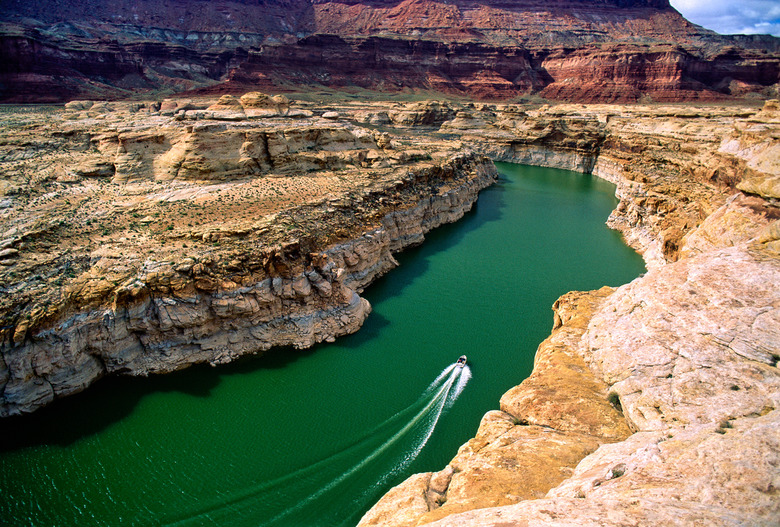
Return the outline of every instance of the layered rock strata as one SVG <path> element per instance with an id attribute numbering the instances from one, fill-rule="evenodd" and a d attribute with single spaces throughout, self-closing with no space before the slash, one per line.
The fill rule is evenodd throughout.
<path id="1" fill-rule="evenodd" d="M 769 102 L 763 110 L 733 114 L 734 110 L 685 110 L 634 108 L 621 116 L 601 113 L 609 108 L 549 108 L 536 124 L 528 115 L 502 126 L 488 114 L 501 112 L 488 107 L 467 112 L 484 123 L 491 140 L 503 137 L 503 145 L 490 141 L 498 158 L 533 155 L 539 163 L 583 169 L 577 160 L 590 158 L 592 171 L 617 183 L 621 202 L 611 219 L 646 256 L 650 272 L 619 289 L 565 294 L 556 304 L 553 335 L 540 345 L 531 377 L 502 396 L 500 410 L 487 413 L 476 434 L 441 472 L 415 475 L 386 494 L 363 518 L 360 525 L 629 525 L 642 524 L 773 525 L 780 514 L 777 498 L 780 454 L 780 345 L 780 216 L 775 195 L 780 143 L 776 103 Z M 674 244 L 658 244 L 675 229 Z M 545 140 L 550 133 L 563 143 Z M 461 124 L 445 126 L 450 133 Z M 470 128 L 471 140 L 480 135 Z"/>
<path id="2" fill-rule="evenodd" d="M 502 397 L 502 413 L 486 415 L 475 439 L 464 445 L 443 474 L 452 473 L 450 484 L 437 487 L 442 507 L 401 505 L 429 490 L 420 480 L 441 478 L 441 474 L 414 476 L 390 493 L 362 519 L 362 525 L 626 525 L 641 523 L 729 525 L 774 525 L 778 514 L 777 487 L 780 446 L 780 375 L 777 370 L 779 314 L 776 283 L 780 275 L 779 254 L 768 246 L 778 241 L 770 231 L 751 243 L 720 250 L 664 266 L 617 290 L 596 309 L 582 338 L 574 340 L 568 351 L 588 364 L 597 379 L 610 386 L 608 398 L 603 390 L 600 405 L 612 400 L 621 408 L 634 434 L 621 441 L 601 446 L 594 452 L 570 462 L 574 472 L 550 481 L 533 496 L 536 476 L 552 472 L 547 459 L 560 448 L 561 439 L 553 436 L 507 460 L 485 463 L 484 458 L 495 459 L 494 446 L 512 442 L 522 428 L 516 415 L 525 416 L 523 405 L 534 393 L 534 376 Z M 565 406 L 553 414 L 549 437 L 591 405 L 585 398 L 569 399 L 569 385 L 560 393 L 555 380 L 544 388 L 553 396 L 531 407 Z M 467 459 L 497 416 L 505 424 L 479 452 L 483 459 Z M 566 432 L 565 437 L 577 445 L 564 450 L 569 456 L 586 449 L 587 442 L 575 442 L 579 434 Z M 383 512 L 401 506 L 409 512 L 399 522 L 382 517 Z M 464 486 L 482 498 L 472 503 L 462 499 Z M 544 345 L 540 346 L 537 368 L 545 372 Z M 501 475 L 516 462 L 512 480 Z M 451 495 L 455 503 L 446 511 Z M 556 462 L 567 459 L 556 454 Z M 565 296 L 559 303 L 571 302 Z"/>
<path id="3" fill-rule="evenodd" d="M 562 105 L 531 108 L 521 111 L 518 106 L 481 105 L 461 110 L 457 117 L 442 124 L 441 131 L 458 136 L 495 160 L 568 169 L 592 174 L 616 184 L 620 203 L 608 220 L 609 225 L 621 231 L 630 245 L 639 251 L 651 267 L 676 260 L 680 255 L 702 250 L 710 243 L 722 243 L 712 237 L 724 236 L 732 244 L 755 235 L 767 220 L 776 217 L 775 197 L 780 155 L 777 133 L 778 115 L 775 102 L 769 101 L 763 109 L 749 107 Z M 728 201 L 733 202 L 730 207 L 706 221 Z M 727 227 L 704 226 L 705 221 L 718 224 L 728 222 Z"/>
<path id="4" fill-rule="evenodd" d="M 0 100 L 8 102 L 49 102 L 83 98 L 122 98 L 155 90 L 171 93 L 203 88 L 213 93 L 237 93 L 254 89 L 285 91 L 325 88 L 353 91 L 364 88 L 386 92 L 432 91 L 476 98 L 505 99 L 537 94 L 548 99 L 584 102 L 613 102 L 707 100 L 749 96 L 775 97 L 780 79 L 780 40 L 770 36 L 722 36 L 689 23 L 664 0 L 587 2 L 578 0 L 497 2 L 460 0 L 444 3 L 432 0 L 374 1 L 275 0 L 262 2 L 239 1 L 219 2 L 170 0 L 162 4 L 124 1 L 81 3 L 32 1 L 7 4 L 0 15 Z"/>
<path id="5" fill-rule="evenodd" d="M 548 99 L 586 103 L 611 102 L 724 100 L 752 93 L 765 97 L 777 96 L 777 85 L 780 80 L 780 65 L 775 55 L 743 49 L 737 62 L 726 54 L 702 55 L 699 50 L 682 48 L 678 43 L 652 43 L 579 44 L 576 48 L 528 46 L 479 41 L 454 41 L 401 39 L 384 36 L 354 36 L 312 35 L 292 45 L 264 47 L 260 50 L 251 50 L 245 60 L 232 70 L 226 82 L 209 88 L 210 93 L 240 91 L 257 84 L 269 91 L 297 84 L 326 87 L 347 91 L 357 88 L 386 92 L 426 91 L 476 99 L 499 100 L 535 95 Z"/>
<path id="6" fill-rule="evenodd" d="M 276 344 L 304 346 L 356 328 L 368 309 L 358 292 L 394 264 L 393 251 L 420 242 L 427 229 L 460 216 L 495 175 L 491 167 L 469 147 L 494 159 L 575 169 L 615 182 L 619 203 L 609 220 L 646 259 L 649 273 L 620 288 L 564 295 L 556 304 L 553 334 L 539 346 L 534 375 L 501 398 L 500 409 L 486 414 L 476 435 L 441 472 L 414 476 L 388 494 L 362 519 L 365 525 L 496 525 L 625 525 L 637 523 L 743 525 L 772 525 L 778 515 L 778 398 L 780 239 L 779 209 L 780 109 L 775 101 L 760 107 L 658 106 L 529 106 L 427 102 L 410 104 L 353 102 L 324 105 L 302 104 L 256 94 L 212 100 L 170 100 L 146 104 L 70 103 L 67 110 L 6 111 L 2 153 L 0 271 L 4 320 L 2 350 L 7 412 L 26 410 L 82 386 L 107 371 L 141 374 L 178 368 L 192 361 L 220 362 Z"/>
<path id="7" fill-rule="evenodd" d="M 491 411 L 484 416 L 475 437 L 463 446 L 445 469 L 437 473 L 416 475 L 388 493 L 360 522 L 364 525 L 412 525 L 432 522 L 463 511 L 500 506 L 543 497 L 549 489 L 567 479 L 582 458 L 594 452 L 600 445 L 626 439 L 631 433 L 619 410 L 608 401 L 606 384 L 591 375 L 585 362 L 571 349 L 582 337 L 593 310 L 613 291 L 607 288 L 593 294 L 570 293 L 556 303 L 556 325 L 551 336 L 539 346 L 532 375 L 501 398 L 501 410 Z"/>
<path id="8" fill-rule="evenodd" d="M 287 101 L 254 95 L 243 99 L 223 98 L 204 109 L 176 110 L 173 116 L 132 114 L 88 104 L 72 104 L 69 112 L 43 119 L 30 136 L 7 138 L 4 160 L 9 170 L 3 214 L 3 320 L 0 371 L 3 415 L 31 411 L 59 397 L 80 391 L 101 376 L 114 373 L 141 375 L 171 371 L 199 362 L 219 363 L 276 346 L 306 347 L 358 330 L 371 308 L 358 294 L 367 284 L 396 265 L 393 253 L 420 242 L 428 230 L 461 217 L 495 176 L 493 164 L 477 154 L 455 152 L 450 144 L 417 142 L 417 149 L 394 150 L 395 137 L 342 123 L 314 118 L 310 110 L 291 110 Z M 268 109 L 261 118 L 246 118 L 251 109 L 281 106 L 286 118 Z M 64 131 L 37 135 L 61 118 Z M 28 179 L 44 158 L 51 168 Z"/>

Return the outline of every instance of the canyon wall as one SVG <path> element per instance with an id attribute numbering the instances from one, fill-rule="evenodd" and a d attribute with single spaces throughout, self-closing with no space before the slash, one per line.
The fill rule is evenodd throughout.
<path id="1" fill-rule="evenodd" d="M 397 265 L 392 254 L 422 241 L 426 232 L 444 223 L 455 221 L 471 208 L 480 189 L 492 183 L 495 174 L 488 164 L 479 165 L 472 159 L 461 158 L 452 179 L 461 179 L 445 193 L 423 199 L 410 209 L 386 214 L 380 226 L 353 240 L 325 248 L 321 253 L 312 254 L 304 271 L 270 276 L 256 283 L 238 285 L 209 273 L 219 262 L 196 261 L 150 263 L 113 292 L 113 305 L 75 312 L 47 327 L 31 330 L 16 325 L 12 342 L 6 340 L 1 350 L 2 415 L 30 412 L 56 399 L 79 391 L 106 374 L 143 375 L 171 372 L 197 363 L 221 364 L 247 354 L 256 354 L 278 346 L 305 348 L 358 330 L 371 310 L 370 304 L 356 292 Z M 297 243 L 281 247 L 282 259 L 300 259 Z M 100 262 L 88 272 L 98 276 L 104 263 Z M 81 289 L 80 294 L 85 297 L 95 292 Z"/>
<path id="2" fill-rule="evenodd" d="M 216 364 L 283 345 L 301 349 L 357 330 L 370 312 L 370 304 L 357 293 L 396 264 L 392 254 L 422 242 L 428 230 L 458 219 L 473 205 L 480 190 L 494 182 L 496 170 L 485 157 L 469 152 L 458 153 L 448 144 L 419 145 L 422 149 L 395 151 L 390 136 L 336 121 L 311 117 L 312 111 L 290 109 L 286 100 L 251 95 L 240 100 L 225 97 L 204 109 L 178 110 L 175 116 L 131 114 L 88 103 L 73 104 L 65 115 L 66 144 L 16 165 L 17 148 L 6 150 L 6 165 L 15 165 L 17 178 L 3 207 L 2 285 L 4 289 L 0 376 L 3 416 L 27 412 L 82 389 L 106 374 L 145 375 L 173 371 L 200 362 Z M 30 185 L 25 167 L 39 164 L 42 156 L 61 166 Z M 43 118 L 30 140 L 42 142 L 51 121 Z M 117 121 L 95 127 L 93 110 Z M 110 223 L 96 224 L 109 207 Z M 211 193 L 210 201 L 193 211 L 193 206 Z M 247 118 L 255 110 L 263 117 Z"/>
<path id="3" fill-rule="evenodd" d="M 554 2 L 476 2 L 466 0 L 444 3 L 431 0 L 367 1 L 274 0 L 267 2 L 184 2 L 172 0 L 163 3 L 135 2 L 52 3 L 41 0 L 7 5 L 0 18 L 0 101 L 21 103 L 65 101 L 78 98 L 125 98 L 154 92 L 167 94 L 195 90 L 202 94 L 240 93 L 260 89 L 279 92 L 330 89 L 353 92 L 365 89 L 389 93 L 430 92 L 481 99 L 510 99 L 536 95 L 550 99 L 583 102 L 607 102 L 720 100 L 736 97 L 776 97 L 780 75 L 780 39 L 769 36 L 749 37 L 722 36 L 689 23 L 665 1 L 586 2 L 574 0 Z"/>
<path id="4" fill-rule="evenodd" d="M 204 94 L 246 90 L 261 85 L 265 90 L 296 85 L 328 87 L 347 91 L 357 88 L 386 92 L 425 91 L 478 99 L 506 99 L 535 95 L 554 100 L 565 100 L 586 103 L 609 102 L 722 100 L 751 93 L 764 97 L 776 95 L 780 70 L 777 55 L 750 49 L 737 52 L 739 64 L 725 52 L 709 56 L 675 43 L 629 42 L 550 46 L 545 47 L 467 40 L 450 42 L 437 39 L 400 39 L 384 36 L 356 36 L 314 35 L 289 45 L 268 45 L 259 50 L 251 50 L 247 58 L 231 71 L 227 82 L 209 88 Z"/>
<path id="5" fill-rule="evenodd" d="M 106 373 L 140 375 L 174 370 L 195 362 L 219 363 L 278 345 L 305 347 L 357 329 L 371 307 L 358 295 L 373 279 L 395 266 L 394 252 L 421 242 L 428 229 L 461 216 L 497 175 L 487 158 L 579 170 L 614 182 L 619 203 L 608 220 L 645 259 L 649 272 L 623 287 L 565 294 L 555 303 L 552 335 L 539 346 L 532 376 L 505 395 L 451 462 L 439 472 L 415 475 L 391 491 L 363 518 L 362 525 L 492 525 L 504 523 L 543 525 L 660 523 L 771 526 L 778 516 L 780 301 L 776 285 L 780 280 L 780 105 L 770 100 L 764 106 L 546 105 L 339 102 L 324 106 L 251 93 L 244 96 L 132 103 L 72 102 L 65 109 L 33 108 L 6 112 L 0 154 L 4 177 L 0 184 L 1 379 L 4 415 L 25 412 L 80 389 Z"/>
<path id="6" fill-rule="evenodd" d="M 609 219 L 645 257 L 650 271 L 621 288 L 569 293 L 555 303 L 552 335 L 539 346 L 532 375 L 501 398 L 500 409 L 486 413 L 475 435 L 442 471 L 415 475 L 387 493 L 362 519 L 360 525 L 627 525 L 642 524 L 773 525 L 780 513 L 777 500 L 780 423 L 780 331 L 780 215 L 777 204 L 780 114 L 776 102 L 769 102 L 761 112 L 732 109 L 582 106 L 547 107 L 521 115 L 490 106 L 475 107 L 442 126 L 450 132 L 459 127 L 469 140 L 499 158 L 590 171 L 617 184 L 620 203 Z M 480 127 L 463 126 L 478 120 Z"/>

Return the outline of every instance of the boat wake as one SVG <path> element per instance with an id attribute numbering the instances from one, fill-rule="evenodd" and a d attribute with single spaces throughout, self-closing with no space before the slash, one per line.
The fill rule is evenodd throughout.
<path id="1" fill-rule="evenodd" d="M 335 492 L 349 492 L 356 496 L 351 511 L 344 511 L 343 518 L 357 510 L 362 510 L 376 499 L 376 490 L 401 473 L 414 461 L 430 439 L 441 417 L 454 403 L 470 380 L 471 372 L 468 365 L 452 364 L 442 371 L 415 402 L 378 425 L 350 446 L 312 465 L 301 468 L 284 476 L 247 488 L 239 489 L 221 495 L 219 500 L 197 511 L 189 511 L 182 516 L 163 523 L 170 526 L 200 525 L 204 523 L 224 524 L 228 522 L 234 525 L 242 523 L 257 525 L 330 524 L 316 512 L 323 509 L 316 504 Z M 308 496 L 293 507 L 274 511 L 273 503 L 285 503 L 280 497 L 295 492 Z M 367 480 L 367 474 L 373 474 L 374 481 Z M 301 493 L 302 488 L 312 488 L 310 492 Z M 383 474 L 377 481 L 376 473 Z"/>

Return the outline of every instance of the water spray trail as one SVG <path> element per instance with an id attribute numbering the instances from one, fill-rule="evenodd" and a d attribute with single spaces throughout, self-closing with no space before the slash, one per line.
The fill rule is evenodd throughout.
<path id="1" fill-rule="evenodd" d="M 242 503 L 272 488 L 277 487 L 292 480 L 304 478 L 350 454 L 355 450 L 363 446 L 380 430 L 406 415 L 426 402 L 425 406 L 420 410 L 396 433 L 357 464 L 291 509 L 286 510 L 266 523 L 273 523 L 300 509 L 338 485 L 378 457 L 397 442 L 426 417 L 430 416 L 425 432 L 415 443 L 399 465 L 380 479 L 379 485 L 409 465 L 417 456 L 430 438 L 443 411 L 451 405 L 450 401 L 455 380 L 462 379 L 463 370 L 452 364 L 443 370 L 415 402 L 382 422 L 345 449 L 311 465 L 270 481 L 254 486 L 234 495 L 227 500 L 216 503 L 186 517 L 170 521 L 165 525 L 178 525 L 200 518 L 208 518 L 210 514 L 227 509 L 233 510 L 243 508 Z M 459 394 L 462 387 L 454 389 Z M 465 384 L 459 380 L 458 385 Z"/>
<path id="2" fill-rule="evenodd" d="M 182 524 L 197 518 L 202 517 L 223 508 L 235 506 L 271 488 L 276 487 L 291 480 L 300 478 L 319 470 L 324 466 L 332 463 L 343 457 L 348 456 L 356 449 L 360 447 L 380 430 L 406 415 L 416 408 L 430 397 L 436 389 L 442 387 L 442 383 L 448 374 L 455 368 L 453 364 L 440 373 L 438 377 L 429 385 L 421 396 L 413 403 L 376 426 L 353 443 L 342 450 L 318 462 L 277 478 L 246 489 L 242 492 L 235 494 L 227 500 L 216 503 L 204 508 L 197 512 L 189 514 L 184 518 L 171 520 L 165 524 L 171 526 Z"/>
<path id="3" fill-rule="evenodd" d="M 466 365 L 461 369 L 458 381 L 454 388 L 448 397 L 447 408 L 450 408 L 468 383 L 471 378 L 471 371 L 468 365 Z"/>
<path id="4" fill-rule="evenodd" d="M 454 363 L 443 370 L 431 384 L 430 384 L 426 393 L 430 392 L 436 386 L 454 370 L 456 366 Z"/>
<path id="5" fill-rule="evenodd" d="M 292 513 L 331 490 L 353 474 L 357 472 L 380 455 L 401 438 L 428 413 L 431 408 L 438 405 L 435 414 L 435 418 L 427 433 L 420 450 L 432 433 L 436 423 L 444 408 L 450 390 L 458 372 L 453 372 L 445 383 L 438 391 L 433 399 L 400 430 L 368 456 L 336 479 L 292 508 L 287 510 L 271 519 L 268 523 L 273 524 Z"/>
<path id="6" fill-rule="evenodd" d="M 446 409 L 451 407 L 454 400 L 463 389 L 470 378 L 470 371 L 464 382 L 463 370 L 454 371 L 449 381 L 450 387 L 433 414 L 433 418 L 427 427 L 425 435 L 414 444 L 411 449 L 400 463 L 392 470 L 386 474 L 378 481 L 376 486 L 381 486 L 391 477 L 403 471 L 420 453 L 427 443 L 434 431 L 439 419 Z M 457 393 L 453 399 L 452 395 L 453 393 L 451 385 L 455 378 L 459 378 L 455 389 Z M 456 367 L 454 365 L 446 371 L 451 371 Z"/>

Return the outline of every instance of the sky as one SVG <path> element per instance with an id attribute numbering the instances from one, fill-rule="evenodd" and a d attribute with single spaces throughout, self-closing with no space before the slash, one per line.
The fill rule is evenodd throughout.
<path id="1" fill-rule="evenodd" d="M 673 7 L 682 14 L 685 18 L 694 23 L 722 34 L 771 34 L 780 37 L 780 0 L 669 0 Z"/>

